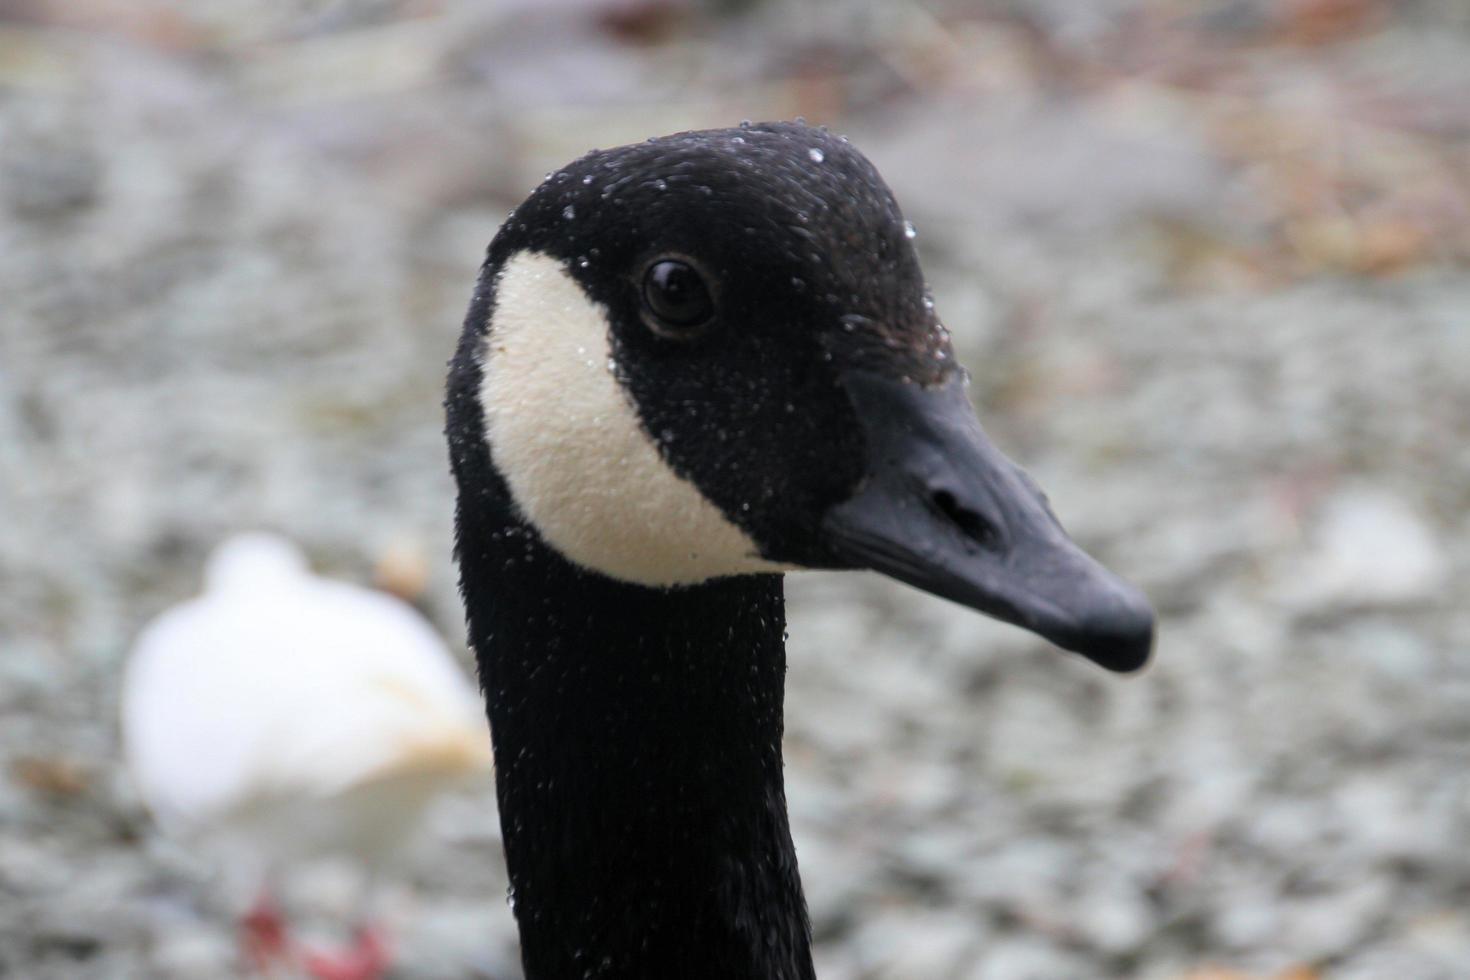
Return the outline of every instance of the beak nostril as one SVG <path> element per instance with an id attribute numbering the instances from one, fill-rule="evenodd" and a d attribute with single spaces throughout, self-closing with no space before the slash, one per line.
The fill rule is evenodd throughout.
<path id="1" fill-rule="evenodd" d="M 935 510 L 958 527 L 966 537 L 988 550 L 995 551 L 1000 549 L 1002 539 L 995 525 L 980 514 L 961 505 L 953 494 L 947 490 L 936 490 L 931 495 L 931 501 Z"/>

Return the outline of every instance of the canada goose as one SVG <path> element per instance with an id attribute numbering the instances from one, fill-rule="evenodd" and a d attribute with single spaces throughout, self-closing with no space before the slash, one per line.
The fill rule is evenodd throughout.
<path id="1" fill-rule="evenodd" d="M 209 558 L 204 595 L 164 611 L 141 632 L 128 661 L 120 703 L 126 759 L 139 792 L 165 831 L 223 853 L 235 872 L 261 886 L 296 860 L 342 851 L 372 872 L 389 858 L 435 795 L 490 767 L 490 751 L 477 697 L 433 629 L 410 607 L 392 596 L 311 575 L 300 552 L 284 538 L 257 533 L 229 538 Z M 298 959 L 315 976 L 337 980 L 370 980 L 386 967 L 386 950 L 376 930 L 364 927 L 353 950 L 337 956 L 297 951 L 267 890 L 242 923 L 247 956 L 263 969 Z"/>
<path id="2" fill-rule="evenodd" d="M 1031 630 L 1114 671 L 1139 668 L 1151 650 L 1154 618 L 1145 599 L 1070 542 L 1031 480 L 989 443 L 972 412 L 947 333 L 934 314 L 905 219 L 874 167 L 845 140 L 802 124 L 775 123 L 673 135 L 587 155 L 548 177 L 508 218 L 490 245 L 449 374 L 447 435 L 458 489 L 457 546 L 463 595 L 493 736 L 504 843 L 527 978 L 811 978 L 810 929 L 788 826 L 782 778 L 784 571 L 800 568 L 870 568 Z"/>

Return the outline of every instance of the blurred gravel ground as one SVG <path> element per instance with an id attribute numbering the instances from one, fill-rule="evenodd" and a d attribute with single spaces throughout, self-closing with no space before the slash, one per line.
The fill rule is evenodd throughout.
<path id="1" fill-rule="evenodd" d="M 1456 0 L 1394 4 L 1367 0 L 858 3 L 434 2 L 195 4 L 13 0 L 0 4 L 0 870 L 0 976 L 26 979 L 233 976 L 227 890 L 210 867 L 157 838 L 118 767 L 115 690 L 128 642 L 146 618 L 193 591 L 203 553 L 229 530 L 269 525 L 298 537 L 325 571 L 365 580 L 387 554 L 427 557 L 423 605 L 450 638 L 463 636 L 448 553 L 451 491 L 440 434 L 440 382 L 480 256 L 500 217 L 549 169 L 586 149 L 681 128 L 803 113 L 853 135 L 903 200 L 987 425 L 1035 474 L 1080 540 L 1148 588 L 1164 615 L 1156 666 L 1121 682 L 1004 628 L 873 577 L 793 576 L 788 785 L 824 978 L 1457 980 L 1470 966 L 1470 273 L 1470 11 Z M 518 976 L 492 799 L 483 787 L 447 803 L 385 900 L 403 955 L 395 979 Z M 311 929 L 328 931 L 353 900 L 352 875 L 329 867 L 305 875 L 294 898 Z"/>

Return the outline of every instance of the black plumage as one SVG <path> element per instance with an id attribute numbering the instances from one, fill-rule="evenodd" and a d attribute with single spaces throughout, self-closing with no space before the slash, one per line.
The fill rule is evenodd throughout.
<path id="1" fill-rule="evenodd" d="M 963 395 L 947 333 L 934 315 L 904 216 L 872 165 L 842 138 L 804 125 L 779 123 L 683 134 L 589 154 L 550 176 L 507 220 L 489 248 L 450 374 L 447 407 L 462 589 L 495 744 L 502 828 L 529 980 L 590 977 L 797 980 L 811 977 L 810 932 L 786 815 L 781 756 L 785 609 L 780 575 L 754 573 L 657 589 L 625 582 L 567 560 L 523 517 L 488 440 L 480 392 L 500 273 L 514 257 L 529 251 L 551 256 L 605 315 L 613 369 L 646 435 L 670 470 L 693 485 L 770 560 L 807 567 L 871 567 L 1040 632 L 1115 669 L 1135 668 L 1149 652 L 1153 623 L 1144 600 L 1071 545 L 1034 485 L 985 440 Z M 708 291 L 712 315 L 687 293 L 649 304 L 649 269 L 671 260 Z M 660 309 L 690 320 L 693 325 L 658 322 Z"/>

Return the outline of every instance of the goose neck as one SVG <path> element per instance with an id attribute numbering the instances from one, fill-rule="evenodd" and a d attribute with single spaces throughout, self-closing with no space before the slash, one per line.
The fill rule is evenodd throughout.
<path id="1" fill-rule="evenodd" d="M 806 980 L 812 976 L 807 917 L 787 820 L 781 754 L 785 663 L 783 590 L 779 575 L 738 576 L 669 591 L 626 584 L 571 566 L 514 522 L 480 535 L 461 515 L 460 553 L 469 619 L 494 739 L 502 828 L 527 980 L 604 977 Z"/>

